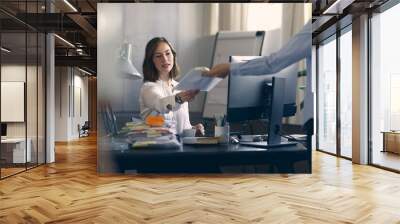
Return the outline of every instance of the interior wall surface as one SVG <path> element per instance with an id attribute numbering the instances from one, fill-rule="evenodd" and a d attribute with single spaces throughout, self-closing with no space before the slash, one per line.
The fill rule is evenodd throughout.
<path id="1" fill-rule="evenodd" d="M 56 128 L 55 141 L 67 141 L 79 138 L 78 125 L 81 126 L 88 120 L 88 76 L 83 76 L 81 72 L 75 68 L 71 67 L 56 67 L 55 84 L 55 122 Z"/>

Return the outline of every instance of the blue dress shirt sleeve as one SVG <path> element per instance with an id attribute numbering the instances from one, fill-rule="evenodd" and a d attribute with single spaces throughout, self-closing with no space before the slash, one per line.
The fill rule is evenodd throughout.
<path id="1" fill-rule="evenodd" d="M 304 123 L 313 118 L 313 114 L 314 108 L 313 103 L 314 95 L 312 91 L 311 68 L 312 40 L 312 25 L 310 20 L 305 26 L 278 51 L 266 56 L 244 62 L 234 63 L 230 64 L 230 75 L 235 76 L 260 75 L 273 74 L 278 72 L 290 65 L 306 58 L 307 72 L 306 89 L 304 101 L 304 106 L 303 110 L 304 114 L 303 119 L 304 119 Z"/>
<path id="2" fill-rule="evenodd" d="M 257 75 L 272 74 L 278 72 L 286 67 L 307 57 L 311 56 L 312 36 L 311 22 L 309 21 L 295 36 L 278 51 L 266 56 L 244 62 L 238 63 L 232 63 L 230 67 L 230 73 L 232 76 L 239 75 Z"/>

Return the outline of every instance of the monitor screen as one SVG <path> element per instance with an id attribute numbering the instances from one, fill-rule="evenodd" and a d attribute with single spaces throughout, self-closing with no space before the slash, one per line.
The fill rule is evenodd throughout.
<path id="1" fill-rule="evenodd" d="M 7 136 L 7 124 L 5 123 L 1 123 L 1 136 Z"/>
<path id="2" fill-rule="evenodd" d="M 272 91 L 268 88 L 272 85 L 272 78 L 274 77 L 285 78 L 285 88 L 281 90 L 284 95 L 284 109 L 283 116 L 287 117 L 295 115 L 296 109 L 296 92 L 297 80 L 298 67 L 297 63 L 291 65 L 277 73 L 265 75 L 249 76 L 229 76 L 228 93 L 227 117 L 229 122 L 235 122 L 251 120 L 267 119 L 265 111 L 273 108 L 267 108 L 269 104 L 267 96 L 269 95 L 268 91 Z M 259 56 L 231 56 L 231 62 L 241 62 L 261 57 Z"/>

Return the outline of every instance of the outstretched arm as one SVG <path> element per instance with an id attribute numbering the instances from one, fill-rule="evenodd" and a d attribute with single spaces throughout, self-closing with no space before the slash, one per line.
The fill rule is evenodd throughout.
<path id="1" fill-rule="evenodd" d="M 255 75 L 272 74 L 278 72 L 284 68 L 307 57 L 307 56 L 311 55 L 312 37 L 312 32 L 311 21 L 309 21 L 294 37 L 279 50 L 267 56 L 262 57 L 245 62 L 228 64 L 229 63 L 219 64 L 213 67 L 209 72 L 205 72 L 204 75 L 208 76 L 219 77 L 226 77 L 230 72 L 232 76 L 233 75 Z"/>

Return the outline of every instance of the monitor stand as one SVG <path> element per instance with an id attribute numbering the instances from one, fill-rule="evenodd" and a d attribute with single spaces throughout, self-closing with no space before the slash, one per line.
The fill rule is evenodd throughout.
<path id="1" fill-rule="evenodd" d="M 268 135 L 267 142 L 251 142 L 241 143 L 241 145 L 268 149 L 271 148 L 275 148 L 287 146 L 293 146 L 297 144 L 297 142 L 281 142 L 281 130 L 283 113 L 284 109 L 285 89 L 285 78 L 281 78 L 273 77 L 272 80 L 272 88 L 271 99 L 270 111 L 268 115 L 269 119 L 268 129 L 267 131 Z"/>

